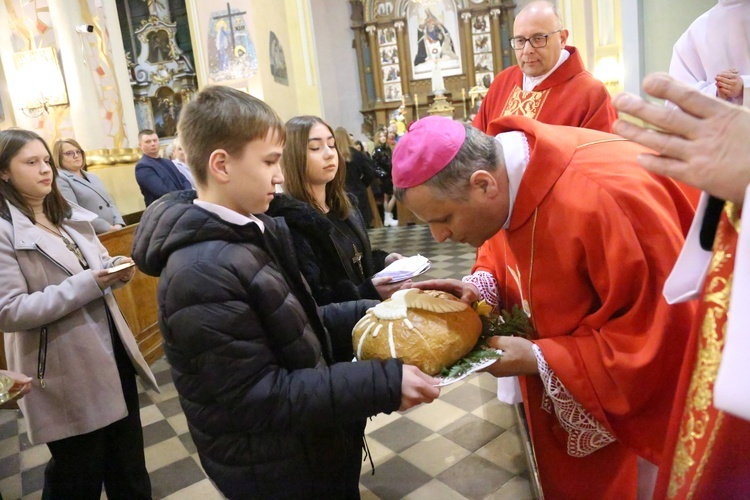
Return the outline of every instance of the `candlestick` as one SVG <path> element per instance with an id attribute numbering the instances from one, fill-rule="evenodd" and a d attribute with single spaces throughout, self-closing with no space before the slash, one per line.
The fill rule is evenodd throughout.
<path id="1" fill-rule="evenodd" d="M 415 92 L 414 96 L 415 112 L 416 120 L 419 120 L 419 114 L 418 107 L 419 105 L 418 96 Z"/>
<path id="2" fill-rule="evenodd" d="M 464 88 L 462 88 L 462 97 L 464 116 L 464 120 L 467 120 L 467 113 L 466 96 L 466 92 Z"/>

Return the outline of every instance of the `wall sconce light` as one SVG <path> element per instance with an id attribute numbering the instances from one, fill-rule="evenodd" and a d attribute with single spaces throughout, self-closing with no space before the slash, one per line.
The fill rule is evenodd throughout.
<path id="1" fill-rule="evenodd" d="M 23 104 L 21 108 L 24 114 L 30 117 L 37 117 L 45 112 L 49 112 L 48 106 L 68 104 L 68 97 L 64 80 L 54 48 L 49 47 L 45 48 L 17 52 L 13 54 L 13 58 L 19 83 L 18 89 L 20 94 L 20 99 Z"/>
<path id="2" fill-rule="evenodd" d="M 593 74 L 598 79 L 606 85 L 615 87 L 619 86 L 623 78 L 623 69 L 617 58 L 612 56 L 607 56 L 598 60 L 595 66 Z"/>

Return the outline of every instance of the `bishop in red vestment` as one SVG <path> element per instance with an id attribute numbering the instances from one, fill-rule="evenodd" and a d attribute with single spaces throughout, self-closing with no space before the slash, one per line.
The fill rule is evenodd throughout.
<path id="1" fill-rule="evenodd" d="M 448 238 L 480 246 L 474 271 L 492 276 L 503 308 L 523 307 L 537 333 L 533 341 L 534 370 L 511 372 L 532 374 L 522 378 L 523 396 L 544 495 L 549 498 L 637 498 L 638 457 L 659 465 L 682 362 L 696 309 L 693 302 L 669 306 L 660 292 L 682 246 L 694 211 L 676 183 L 649 173 L 637 165 L 636 156 L 649 150 L 612 135 L 586 129 L 554 126 L 516 116 L 498 119 L 487 128 L 503 145 L 504 162 L 498 161 L 493 183 L 482 169 L 470 174 L 468 193 L 440 191 L 462 183 L 440 178 L 463 170 L 455 164 L 481 164 L 480 159 L 466 156 L 469 150 L 452 147 L 459 139 L 460 130 L 446 137 L 443 129 L 456 127 L 440 121 L 423 133 L 413 126 L 394 152 L 394 185 L 407 207 L 429 223 L 438 242 Z M 496 365 L 499 370 L 517 361 L 515 353 L 508 352 Z M 521 135 L 526 145 L 508 149 Z M 526 150 L 529 156 L 519 160 L 518 154 Z"/>

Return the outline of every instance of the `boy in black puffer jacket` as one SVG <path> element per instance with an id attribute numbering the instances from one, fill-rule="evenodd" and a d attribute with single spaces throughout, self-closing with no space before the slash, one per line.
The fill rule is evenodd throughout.
<path id="1" fill-rule="evenodd" d="M 397 360 L 352 362 L 351 329 L 373 301 L 346 302 L 318 308 L 300 274 L 287 227 L 282 220 L 259 215 L 267 209 L 277 185 L 283 181 L 279 163 L 284 141 L 283 124 L 273 110 L 261 101 L 227 86 L 204 88 L 183 110 L 178 128 L 198 190 L 172 193 L 154 202 L 144 214 L 135 237 L 133 257 L 142 271 L 160 277 L 158 292 L 160 326 L 177 391 L 205 471 L 228 498 L 359 498 L 358 482 L 362 456 L 361 443 L 365 419 L 378 413 L 404 409 L 437 398 L 436 380 Z"/>

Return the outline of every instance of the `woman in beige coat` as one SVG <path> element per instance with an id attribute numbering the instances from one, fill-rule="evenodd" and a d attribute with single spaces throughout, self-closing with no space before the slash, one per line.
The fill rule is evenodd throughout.
<path id="1" fill-rule="evenodd" d="M 5 331 L 5 346 L 9 369 L 34 376 L 32 391 L 18 403 L 26 418 L 29 439 L 33 444 L 47 443 L 52 456 L 45 471 L 44 498 L 100 498 L 103 484 L 109 498 L 151 498 L 150 483 L 145 464 L 135 373 L 139 374 L 147 386 L 156 388 L 154 377 L 144 360 L 111 292 L 112 288 L 123 285 L 133 277 L 133 267 L 110 273 L 106 269 L 133 261 L 125 257 L 110 257 L 98 240 L 90 223 L 96 216 L 76 206 L 72 208 L 62 196 L 55 182 L 56 173 L 48 146 L 36 133 L 18 129 L 0 131 L 0 301 L 0 330 Z"/>

